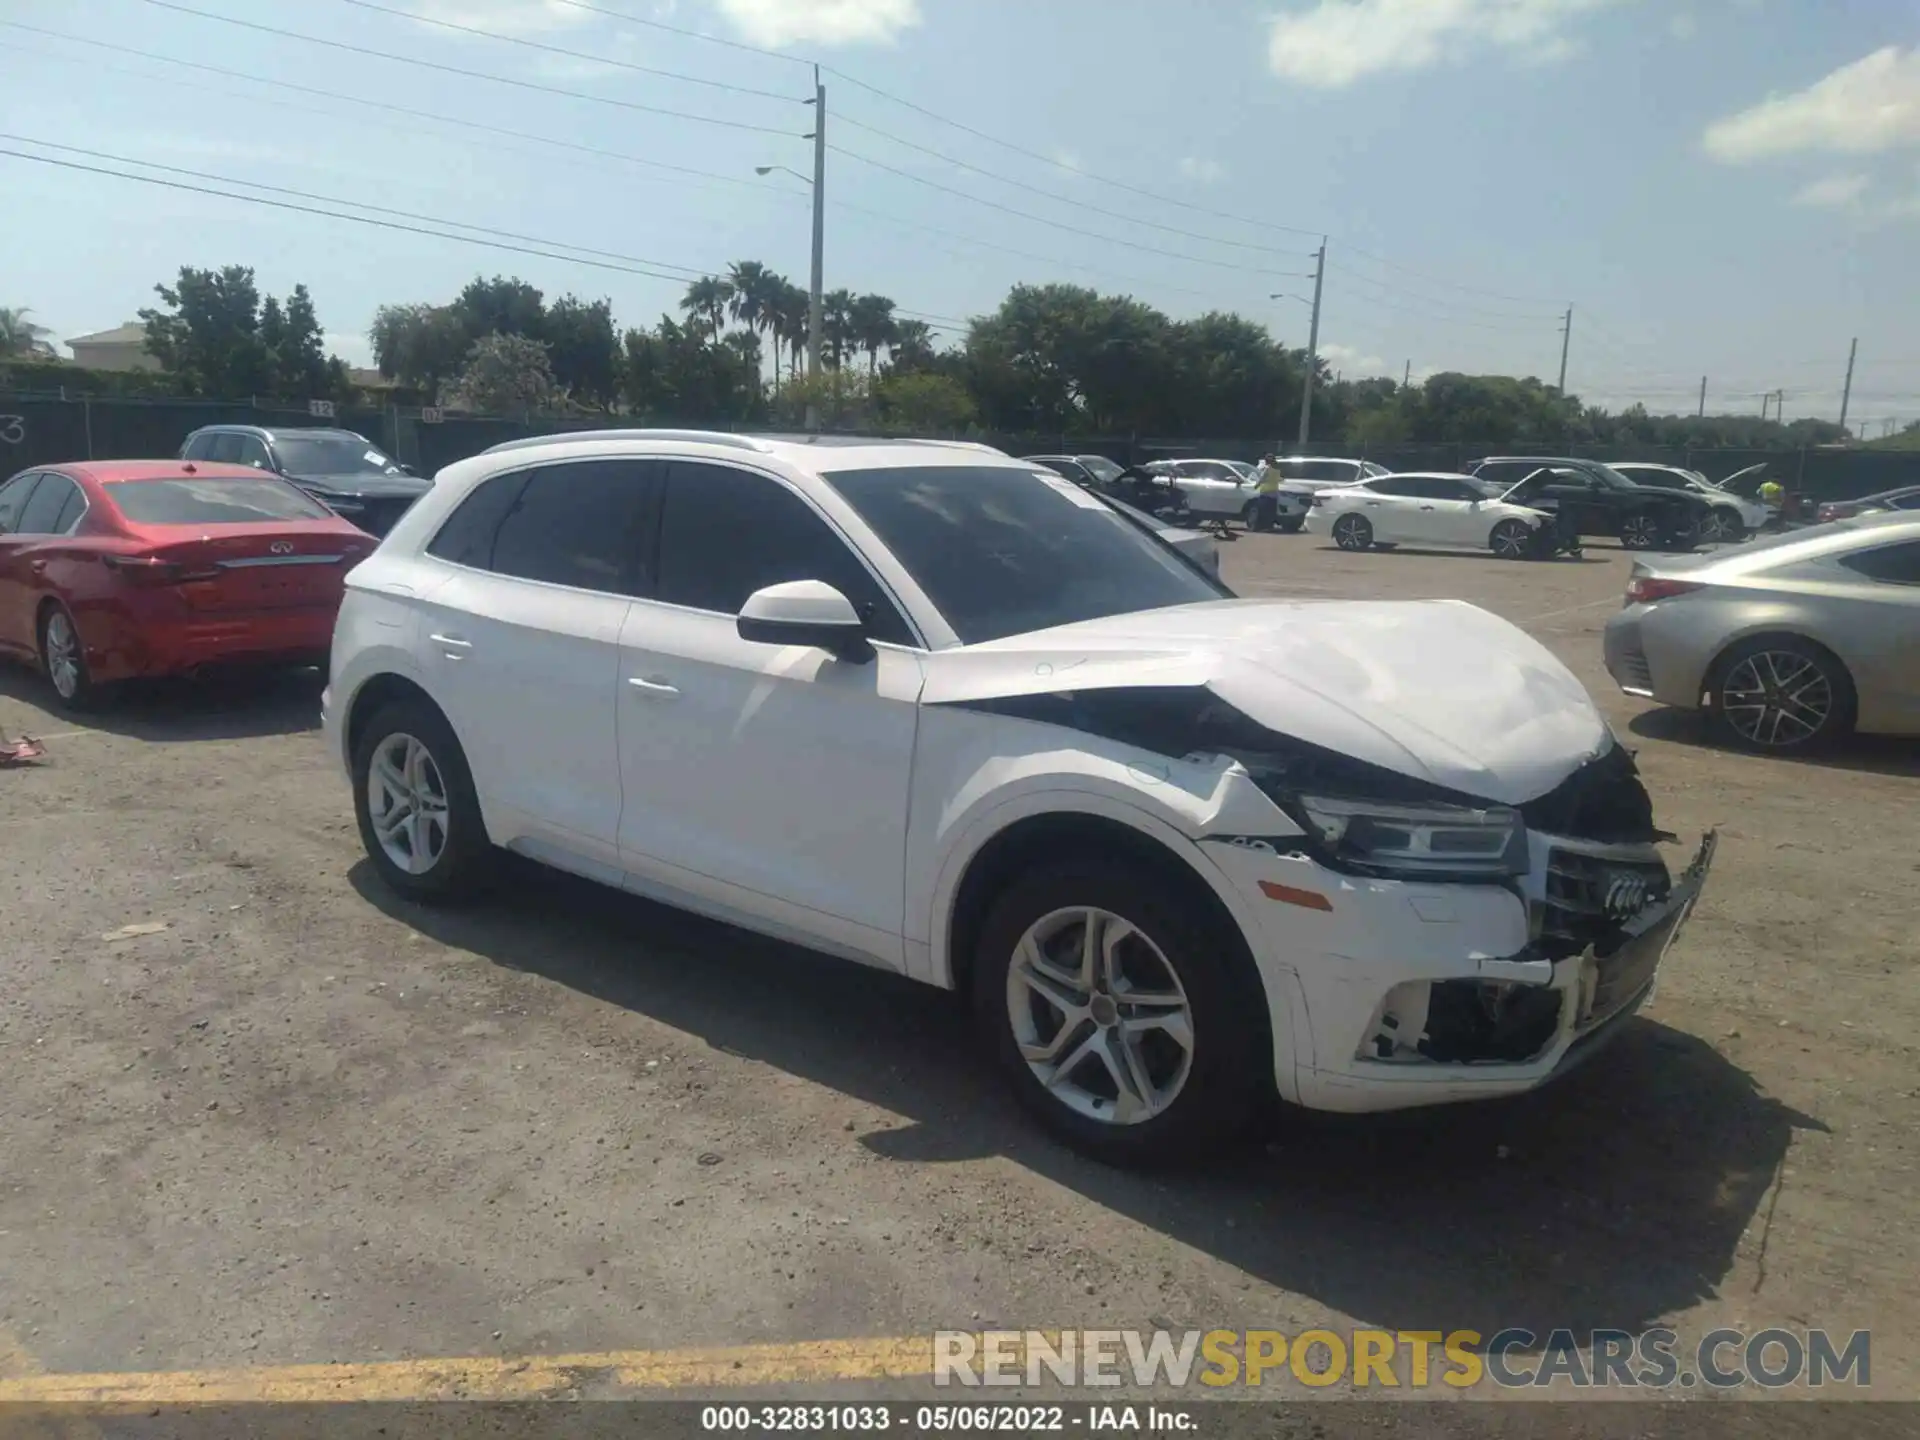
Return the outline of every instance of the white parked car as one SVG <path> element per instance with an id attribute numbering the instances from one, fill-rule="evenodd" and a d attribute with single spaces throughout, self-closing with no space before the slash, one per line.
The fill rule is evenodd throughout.
<path id="1" fill-rule="evenodd" d="M 1182 493 L 1191 512 L 1204 521 L 1240 520 L 1244 524 L 1252 525 L 1257 509 L 1257 492 L 1253 469 L 1238 462 L 1204 459 L 1154 461 L 1144 467 L 1148 472 L 1167 476 Z M 1300 492 L 1283 492 L 1275 496 L 1275 528 L 1288 532 L 1297 531 L 1306 514 L 1306 496 Z"/>
<path id="2" fill-rule="evenodd" d="M 1769 507 L 1757 499 L 1746 497 L 1725 487 L 1766 468 L 1764 463 L 1746 468 L 1716 484 L 1699 471 L 1661 464 L 1634 462 L 1608 462 L 1610 467 L 1637 485 L 1659 489 L 1684 490 L 1707 498 L 1713 507 L 1703 520 L 1699 539 L 1709 542 L 1736 542 L 1765 527 L 1773 513 Z"/>
<path id="3" fill-rule="evenodd" d="M 1553 517 L 1545 512 L 1487 497 L 1485 488 L 1468 476 L 1442 473 L 1410 473 L 1383 476 L 1351 486 L 1319 490 L 1313 497 L 1306 527 L 1310 533 L 1331 538 L 1342 549 L 1390 548 L 1401 544 L 1485 550 L 1508 560 L 1553 555 Z"/>
<path id="4" fill-rule="evenodd" d="M 984 449 L 916 442 L 809 443 L 690 432 L 594 432 L 506 446 L 449 467 L 346 583 L 323 706 L 327 742 L 350 777 L 360 833 L 375 870 L 398 893 L 432 903 L 481 887 L 497 848 L 971 997 L 996 1064 L 1035 1114 L 1071 1143 L 1113 1161 L 1158 1160 L 1224 1144 L 1265 1097 L 1350 1112 L 1507 1094 L 1541 1085 L 1604 1041 L 1641 1005 L 1711 861 L 1711 836 L 1683 874 L 1669 873 L 1645 787 L 1582 686 L 1550 652 L 1506 621 L 1462 603 L 1239 600 L 1080 487 Z"/>
<path id="5" fill-rule="evenodd" d="M 1276 458 L 1276 466 L 1281 470 L 1286 486 L 1290 489 L 1307 492 L 1350 485 L 1391 473 L 1388 468 L 1370 461 L 1329 457 L 1295 457 Z"/>

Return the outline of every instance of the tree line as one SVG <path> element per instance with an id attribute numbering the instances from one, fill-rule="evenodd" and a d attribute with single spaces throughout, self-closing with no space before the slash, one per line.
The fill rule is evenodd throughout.
<path id="1" fill-rule="evenodd" d="M 1029 435 L 1232 439 L 1267 446 L 1295 433 L 1308 358 L 1257 323 L 1225 311 L 1178 320 L 1136 299 L 1067 284 L 1015 285 L 998 306 L 941 346 L 928 322 L 902 315 L 892 298 L 837 289 L 823 296 L 820 374 L 807 375 L 808 292 L 759 261 L 744 260 L 688 283 L 675 308 L 650 327 L 621 328 L 607 299 L 551 298 L 521 278 L 476 276 L 450 300 L 381 305 L 369 332 L 375 360 L 399 400 L 485 414 L 608 414 L 639 424 L 797 425 L 810 415 L 829 427 Z M 1845 437 L 1830 421 L 1650 414 L 1639 404 L 1614 413 L 1532 378 L 1443 372 L 1406 386 L 1387 378 L 1337 379 L 1322 358 L 1314 376 L 1312 435 L 1317 442 L 1380 446 L 1424 442 L 1494 443 L 1529 448 L 1598 445 L 1774 447 L 1834 443 Z M 298 284 L 284 301 L 261 295 L 248 267 L 181 271 L 175 283 L 155 287 L 164 305 L 140 311 L 148 342 L 177 393 L 214 398 L 351 399 L 347 368 L 325 350 L 307 287 Z M 19 309 L 0 309 L 0 364 L 45 363 L 44 332 Z"/>

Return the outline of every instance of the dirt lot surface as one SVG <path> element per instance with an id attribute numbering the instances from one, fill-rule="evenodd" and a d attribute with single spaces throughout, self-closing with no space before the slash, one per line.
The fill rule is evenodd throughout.
<path id="1" fill-rule="evenodd" d="M 497 1355 L 510 1376 L 548 1356 L 635 1354 L 644 1384 L 652 1351 L 798 1345 L 986 1326 L 1434 1330 L 1673 1325 L 1689 1342 L 1715 1326 L 1871 1329 L 1873 1393 L 1919 1399 L 1920 1149 L 1920 746 L 1860 743 L 1821 763 L 1765 761 L 1712 749 L 1694 722 L 1617 696 L 1600 666 L 1599 632 L 1624 587 L 1626 558 L 1610 548 L 1548 566 L 1413 553 L 1345 555 L 1304 536 L 1254 536 L 1226 546 L 1227 576 L 1245 595 L 1467 597 L 1525 626 L 1574 667 L 1639 753 L 1663 824 L 1688 836 L 1721 826 L 1717 870 L 1650 1009 L 1609 1052 L 1561 1084 L 1516 1101 L 1361 1121 L 1295 1117 L 1205 1175 L 1141 1177 L 1086 1164 L 1035 1134 L 985 1073 L 946 997 L 531 868 L 515 868 L 498 898 L 463 914 L 420 911 L 384 894 L 361 858 L 344 782 L 319 742 L 314 676 L 149 688 L 84 723 L 51 715 L 37 677 L 0 672 L 0 726 L 46 737 L 47 761 L 0 775 L 0 1076 L 0 1374 L 197 1371 Z M 744 1367 L 759 1395 L 826 1373 L 807 1393 L 922 1393 L 827 1368 Z M 367 1369 L 404 1398 L 423 1371 Z"/>

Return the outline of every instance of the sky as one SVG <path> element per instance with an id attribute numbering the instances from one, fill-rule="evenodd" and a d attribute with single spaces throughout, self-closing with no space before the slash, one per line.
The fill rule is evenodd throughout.
<path id="1" fill-rule="evenodd" d="M 1850 421 L 1868 432 L 1920 417 L 1920 0 L 468 0 L 0 0 L 0 232 L 0 305 L 25 306 L 60 339 L 127 322 L 181 266 L 250 265 L 267 293 L 308 285 L 333 348 L 354 365 L 371 363 L 366 331 L 380 304 L 448 300 L 476 273 L 520 275 L 549 294 L 611 299 L 617 323 L 643 326 L 676 309 L 688 276 L 757 258 L 804 286 L 809 266 L 813 62 L 827 89 L 825 285 L 887 294 L 953 341 L 1015 283 L 1063 281 L 1136 296 L 1178 317 L 1231 309 L 1305 344 L 1315 251 L 1326 236 L 1321 352 L 1346 377 L 1458 370 L 1557 377 L 1565 310 L 1573 308 L 1566 385 L 1591 403 L 1691 414 L 1705 376 L 1709 412 L 1759 412 L 1763 392 L 1784 390 L 1784 416 L 1837 418 L 1850 340 L 1859 340 Z"/>

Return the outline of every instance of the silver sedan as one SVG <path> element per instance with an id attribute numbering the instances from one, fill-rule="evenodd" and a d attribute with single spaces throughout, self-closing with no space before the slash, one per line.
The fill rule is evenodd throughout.
<path id="1" fill-rule="evenodd" d="M 1883 513 L 1766 537 L 1734 550 L 1640 559 L 1633 568 L 1623 609 L 1605 627 L 1605 661 L 1611 675 L 1626 693 L 1709 713 L 1727 740 L 1771 753 L 1800 751 L 1847 732 L 1920 735 L 1920 516 Z"/>

